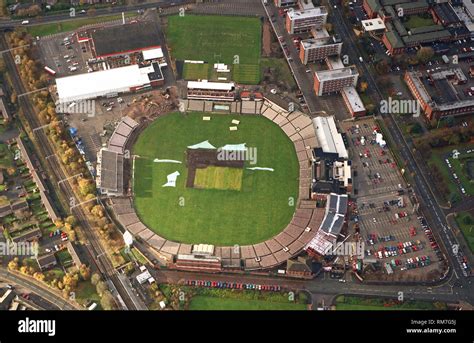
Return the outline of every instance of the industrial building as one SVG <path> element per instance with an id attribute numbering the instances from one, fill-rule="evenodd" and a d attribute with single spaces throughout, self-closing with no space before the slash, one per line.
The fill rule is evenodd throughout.
<path id="1" fill-rule="evenodd" d="M 56 83 L 59 103 L 66 103 L 83 100 L 94 99 L 101 97 L 112 97 L 117 96 L 122 93 L 127 93 L 150 88 L 161 85 L 165 82 L 160 67 L 157 62 L 143 68 L 138 65 L 131 65 L 123 67 L 89 73 L 57 78 Z"/>
<path id="2" fill-rule="evenodd" d="M 105 27 L 93 30 L 89 35 L 94 57 L 98 59 L 102 59 L 138 53 L 148 50 L 156 49 L 161 47 L 157 25 L 153 22 L 146 21 L 144 22 L 138 22 L 121 25 Z"/>

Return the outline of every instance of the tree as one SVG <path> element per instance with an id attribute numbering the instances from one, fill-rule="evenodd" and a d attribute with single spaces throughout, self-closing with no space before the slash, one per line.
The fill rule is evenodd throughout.
<path id="1" fill-rule="evenodd" d="M 82 279 L 86 281 L 90 279 L 91 275 L 90 268 L 83 264 L 79 267 L 79 272 L 81 276 Z"/>
<path id="2" fill-rule="evenodd" d="M 108 288 L 107 284 L 103 281 L 99 281 L 96 286 L 97 293 L 101 296 L 108 290 Z"/>
<path id="3" fill-rule="evenodd" d="M 100 301 L 101 305 L 104 310 L 111 310 L 115 309 L 116 306 L 115 301 L 111 293 L 108 290 L 103 293 L 103 294 Z"/>
<path id="4" fill-rule="evenodd" d="M 424 64 L 430 60 L 434 55 L 434 51 L 433 48 L 429 47 L 423 47 L 419 49 L 417 53 L 417 58 L 419 62 Z"/>
<path id="5" fill-rule="evenodd" d="M 463 219 L 463 223 L 466 225 L 472 225 L 474 222 L 473 218 L 469 215 L 466 215 Z"/>
<path id="6" fill-rule="evenodd" d="M 94 273 L 93 275 L 92 273 L 91 280 L 91 284 L 95 286 L 97 286 L 97 285 L 101 279 L 100 275 L 96 273 Z"/>
<path id="7" fill-rule="evenodd" d="M 18 257 L 16 257 L 8 263 L 8 269 L 11 270 L 18 270 L 19 266 L 19 261 Z"/>

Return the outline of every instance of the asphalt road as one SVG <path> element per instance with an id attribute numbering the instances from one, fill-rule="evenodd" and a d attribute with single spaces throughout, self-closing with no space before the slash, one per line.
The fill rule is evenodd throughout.
<path id="1" fill-rule="evenodd" d="M 7 271 L 0 267 L 0 278 L 3 280 L 8 282 L 13 285 L 17 285 L 29 290 L 42 298 L 46 300 L 50 303 L 55 305 L 58 309 L 63 310 L 85 310 L 82 307 L 74 302 L 64 299 L 60 294 L 53 291 L 35 281 L 33 281 L 29 278 L 20 276 Z"/>
<path id="2" fill-rule="evenodd" d="M 86 14 L 82 15 L 77 12 L 75 17 L 70 16 L 69 12 L 64 13 L 41 16 L 29 19 L 29 24 L 24 26 L 30 26 L 40 24 L 65 21 L 82 17 L 95 17 L 107 15 L 116 14 L 123 12 L 142 10 L 159 7 L 180 6 L 189 3 L 195 3 L 191 0 L 174 0 L 172 1 L 159 1 L 134 5 L 120 6 L 115 6 L 113 7 L 96 9 L 92 15 Z M 21 23 L 24 19 L 19 19 L 17 20 L 4 20 L 0 21 L 0 28 L 5 28 L 19 26 L 23 26 Z"/>

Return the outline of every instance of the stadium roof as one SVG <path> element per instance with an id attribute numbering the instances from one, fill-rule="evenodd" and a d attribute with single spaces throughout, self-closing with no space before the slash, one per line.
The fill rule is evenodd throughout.
<path id="1" fill-rule="evenodd" d="M 226 83 L 214 82 L 210 82 L 207 80 L 204 80 L 200 81 L 188 81 L 187 88 L 190 89 L 199 89 L 212 90 L 231 91 L 235 86 L 236 85 L 232 82 Z"/>
<path id="2" fill-rule="evenodd" d="M 101 156 L 100 169 L 100 188 L 107 191 L 112 192 L 123 193 L 123 156 L 117 153 L 103 148 L 100 152 Z"/>
<path id="3" fill-rule="evenodd" d="M 326 208 L 326 215 L 319 229 L 330 235 L 337 237 L 340 233 L 342 229 L 347 211 L 348 203 L 348 195 L 346 194 L 342 195 L 331 193 L 328 197 Z"/>
<path id="4" fill-rule="evenodd" d="M 342 158 L 348 158 L 348 153 L 345 147 L 342 136 L 337 130 L 335 123 L 334 116 L 328 117 L 317 117 L 313 119 L 313 124 L 315 128 L 317 138 L 324 153 L 336 153 Z"/>
<path id="5" fill-rule="evenodd" d="M 139 23 L 128 24 L 102 28 L 91 33 L 96 57 L 103 57 L 152 49 L 159 48 L 160 44 L 158 29 L 154 22 L 137 22 Z"/>
<path id="6" fill-rule="evenodd" d="M 128 66 L 101 71 L 57 78 L 56 82 L 59 99 L 61 103 L 94 98 L 110 94 L 130 91 L 130 88 L 137 87 L 142 87 L 148 85 L 150 81 L 149 77 L 145 70 L 141 70 L 137 64 Z"/>

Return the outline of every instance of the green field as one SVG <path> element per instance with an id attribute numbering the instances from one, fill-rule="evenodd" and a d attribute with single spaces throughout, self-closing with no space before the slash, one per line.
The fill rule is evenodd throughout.
<path id="1" fill-rule="evenodd" d="M 436 25 L 431 17 L 427 18 L 417 15 L 410 15 L 408 21 L 405 22 L 404 25 L 408 30 L 427 26 Z"/>
<path id="2" fill-rule="evenodd" d="M 336 310 L 363 310 L 376 311 L 399 310 L 446 310 L 446 304 L 439 302 L 413 301 L 406 301 L 401 303 L 394 300 L 381 298 L 369 297 L 347 296 L 341 295 L 336 298 Z"/>
<path id="3" fill-rule="evenodd" d="M 256 18 L 221 16 L 202 16 L 192 15 L 180 16 L 176 15 L 168 17 L 168 25 L 166 33 L 171 55 L 176 60 L 202 60 L 212 64 L 217 62 L 229 64 L 233 70 L 234 81 L 239 83 L 258 84 L 260 80 L 260 73 L 261 35 L 262 25 L 260 20 Z M 191 77 L 193 72 L 185 70 L 190 67 L 185 65 L 184 75 L 186 79 L 197 79 Z M 203 75 L 205 71 L 201 71 L 198 75 Z"/>
<path id="4" fill-rule="evenodd" d="M 229 190 L 240 191 L 242 184 L 243 169 L 238 168 L 220 167 L 210 166 L 206 168 L 197 168 L 194 183 L 195 188 L 210 189 Z"/>
<path id="5" fill-rule="evenodd" d="M 258 84 L 260 81 L 260 68 L 258 64 L 234 64 L 232 67 L 233 80 L 238 83 L 245 84 Z"/>
<path id="6" fill-rule="evenodd" d="M 186 115 L 174 113 L 156 119 L 139 137 L 133 149 L 133 154 L 141 156 L 135 159 L 134 186 L 135 206 L 140 217 L 147 226 L 167 239 L 189 243 L 204 243 L 220 245 L 249 244 L 260 242 L 277 234 L 289 223 L 294 212 L 294 206 L 288 199 L 297 199 L 299 167 L 293 144 L 279 127 L 265 118 L 256 116 L 211 115 L 211 121 L 202 121 L 203 113 L 193 113 Z M 187 171 L 185 153 L 186 147 L 201 142 L 207 140 L 216 147 L 231 144 L 247 143 L 247 147 L 257 147 L 257 166 L 274 168 L 274 172 L 243 170 L 241 191 L 228 191 L 209 189 L 186 188 Z M 166 181 L 167 175 L 177 171 L 181 174 L 177 179 L 176 188 L 162 186 Z M 155 158 L 180 160 L 183 164 L 161 163 L 153 163 Z M 232 119 L 240 119 L 239 131 L 229 132 Z"/>
<path id="7" fill-rule="evenodd" d="M 220 298 L 208 296 L 196 296 L 191 299 L 189 310 L 306 310 L 306 305 L 304 304 L 289 302 L 271 302 L 263 300 L 246 300 L 242 299 Z"/>
<path id="8" fill-rule="evenodd" d="M 183 78 L 186 80 L 190 80 L 209 79 L 209 64 L 207 63 L 200 64 L 194 63 L 186 63 L 184 64 L 183 73 Z"/>
<path id="9" fill-rule="evenodd" d="M 116 15 L 112 15 L 96 17 L 89 18 L 87 17 L 78 18 L 78 19 L 39 25 L 29 26 L 27 30 L 30 35 L 35 36 L 45 36 L 57 33 L 63 32 L 67 32 L 75 30 L 83 26 L 93 24 L 99 23 L 103 23 L 108 21 L 121 20 L 123 15 L 118 14 Z M 135 13 L 129 12 L 124 14 L 126 18 L 135 16 Z"/>
<path id="10" fill-rule="evenodd" d="M 455 219 L 465 238 L 465 239 L 469 246 L 470 250 L 474 253 L 474 216 L 470 214 L 467 212 L 461 212 L 456 215 Z"/>
<path id="11" fill-rule="evenodd" d="M 434 149 L 428 162 L 429 165 L 436 165 L 441 172 L 451 194 L 455 194 L 459 200 L 462 195 L 460 189 L 455 182 L 451 171 L 445 161 L 445 155 L 453 150 L 453 147 L 446 147 L 448 148 Z M 473 154 L 470 154 L 470 158 L 465 154 L 461 154 L 458 159 L 449 158 L 449 160 L 453 170 L 459 178 L 461 184 L 465 190 L 467 195 L 474 195 L 474 182 L 469 180 L 465 163 L 468 159 L 474 159 Z M 458 146 L 458 150 L 462 151 L 471 147 L 470 145 Z M 450 199 L 449 195 L 445 198 Z"/>
<path id="12" fill-rule="evenodd" d="M 461 154 L 457 159 L 451 158 L 449 160 L 452 167 L 454 171 L 459 178 L 461 184 L 465 190 L 467 195 L 471 195 L 474 196 L 474 180 L 470 180 L 468 175 L 466 162 L 470 161 L 474 161 L 474 154 L 465 155 L 467 154 Z"/>

